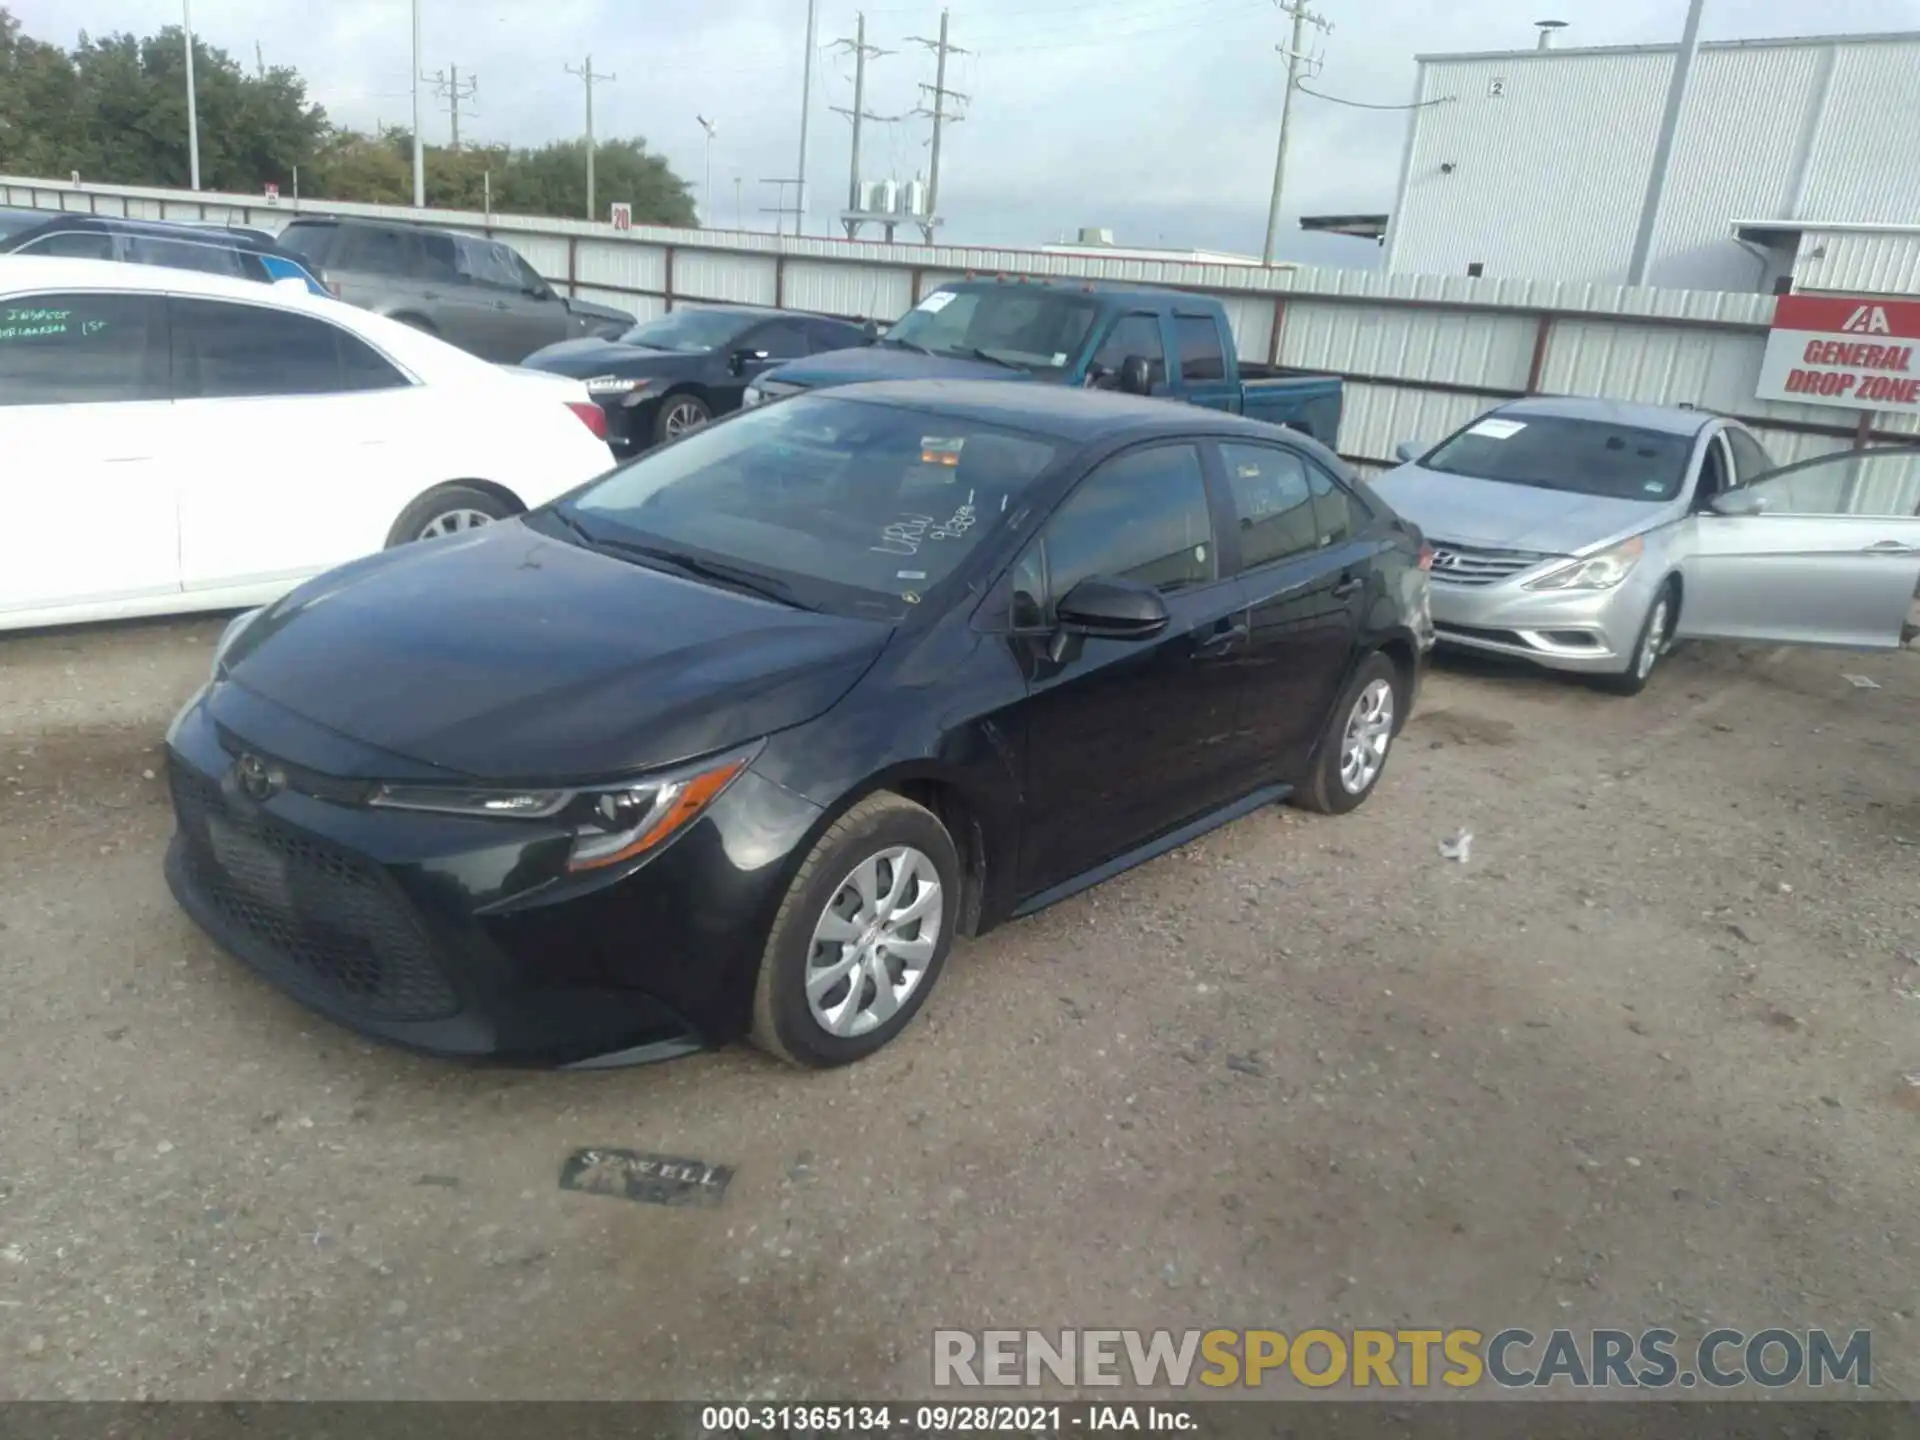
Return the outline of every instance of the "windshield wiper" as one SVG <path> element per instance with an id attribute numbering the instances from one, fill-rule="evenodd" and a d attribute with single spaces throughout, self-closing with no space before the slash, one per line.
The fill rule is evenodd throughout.
<path id="1" fill-rule="evenodd" d="M 795 598 L 790 586 L 776 579 L 744 568 L 699 558 L 678 550 L 613 539 L 597 539 L 592 542 L 601 548 L 664 564 L 686 575 L 750 593 L 796 609 L 807 610 L 812 609 Z"/>
<path id="2" fill-rule="evenodd" d="M 578 522 L 555 505 L 536 512 L 550 517 L 575 536 L 580 542 L 591 547 L 598 547 L 603 543 L 594 535 Z"/>
<path id="3" fill-rule="evenodd" d="M 993 354 L 979 347 L 961 347 L 952 353 L 984 361 L 1023 373 L 1028 373 L 1028 367 Z"/>
<path id="4" fill-rule="evenodd" d="M 881 336 L 876 340 L 875 344 L 895 346 L 925 355 L 931 356 L 934 352 L 923 346 L 909 340 L 888 336 Z"/>

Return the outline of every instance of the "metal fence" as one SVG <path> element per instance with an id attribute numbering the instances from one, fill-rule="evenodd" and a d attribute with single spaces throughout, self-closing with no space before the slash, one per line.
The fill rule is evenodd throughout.
<path id="1" fill-rule="evenodd" d="M 297 201 L 0 176 L 0 204 L 141 218 L 218 222 L 276 230 L 297 214 L 331 214 L 426 222 L 508 241 L 557 288 L 647 317 L 677 305 L 729 301 L 783 306 L 855 318 L 895 319 L 942 282 L 967 275 L 1125 281 L 1206 293 L 1224 303 L 1243 359 L 1340 374 L 1347 384 L 1338 450 L 1363 472 L 1384 468 L 1401 440 L 1435 440 L 1499 401 L 1536 393 L 1569 393 L 1716 410 L 1754 425 L 1782 463 L 1871 442 L 1909 443 L 1920 427 L 1913 417 L 1855 415 L 1835 408 L 1757 400 L 1753 395 L 1775 298 L 1756 294 L 1663 290 L 1572 282 L 1389 275 L 1364 271 L 1208 265 L 976 247 L 927 246 L 641 226 L 625 232 L 594 222 L 311 200 Z"/>

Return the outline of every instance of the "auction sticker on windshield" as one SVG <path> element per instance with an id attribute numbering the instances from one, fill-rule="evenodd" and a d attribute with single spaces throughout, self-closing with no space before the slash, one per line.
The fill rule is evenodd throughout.
<path id="1" fill-rule="evenodd" d="M 916 308 L 922 311 L 930 313 L 937 313 L 953 301 L 956 297 L 954 292 L 937 291 L 922 300 Z"/>
<path id="2" fill-rule="evenodd" d="M 1481 420 L 1468 430 L 1468 434 L 1496 440 L 1505 440 L 1524 430 L 1526 426 L 1524 422 L 1494 417 Z"/>

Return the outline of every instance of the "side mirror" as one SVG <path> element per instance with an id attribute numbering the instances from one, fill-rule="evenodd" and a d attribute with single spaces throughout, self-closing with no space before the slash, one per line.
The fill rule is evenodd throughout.
<path id="1" fill-rule="evenodd" d="M 739 349 L 732 352 L 729 358 L 729 368 L 735 375 L 742 374 L 750 368 L 766 361 L 770 357 L 767 351 L 753 349 Z"/>
<path id="2" fill-rule="evenodd" d="M 862 332 L 865 343 L 870 345 L 876 341 L 882 332 L 878 322 L 872 319 L 867 319 L 862 326 Z"/>
<path id="3" fill-rule="evenodd" d="M 1737 488 L 1717 494 L 1710 502 L 1710 508 L 1716 513 L 1726 516 L 1753 516 L 1765 513 L 1769 507 L 1765 497 L 1750 490 Z"/>
<path id="4" fill-rule="evenodd" d="M 1077 583 L 1057 604 L 1057 614 L 1064 633 L 1128 640 L 1148 638 L 1161 632 L 1169 624 L 1169 613 L 1160 594 L 1150 587 L 1135 582 L 1094 576 Z"/>
<path id="5" fill-rule="evenodd" d="M 1145 396 L 1152 395 L 1153 381 L 1151 366 L 1144 356 L 1130 355 L 1123 360 L 1119 369 L 1119 389 L 1124 393 Z"/>
<path id="6" fill-rule="evenodd" d="M 1419 441 L 1404 441 L 1395 447 L 1394 455 L 1401 463 L 1411 463 L 1417 460 L 1425 450 Z"/>

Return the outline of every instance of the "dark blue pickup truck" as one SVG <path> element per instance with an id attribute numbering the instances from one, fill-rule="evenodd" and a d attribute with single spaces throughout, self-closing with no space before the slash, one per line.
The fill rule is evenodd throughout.
<path id="1" fill-rule="evenodd" d="M 1086 282 L 1001 279 L 956 281 L 933 291 L 871 345 L 819 354 L 764 372 L 744 393 L 747 407 L 807 390 L 872 380 L 920 378 L 999 379 L 1112 389 L 1179 400 L 1298 430 L 1335 449 L 1341 412 L 1341 378 L 1240 362 L 1224 308 L 1205 295 Z"/>

